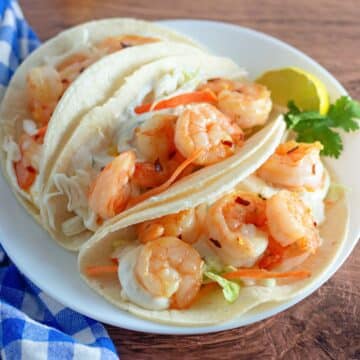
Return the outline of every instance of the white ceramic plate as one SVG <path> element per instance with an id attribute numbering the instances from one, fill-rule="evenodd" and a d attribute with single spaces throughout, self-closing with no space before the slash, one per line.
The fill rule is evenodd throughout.
<path id="1" fill-rule="evenodd" d="M 360 154 L 359 136 L 344 135 L 345 149 L 340 160 L 330 162 L 343 184 L 351 188 L 350 205 L 351 218 L 349 235 L 339 258 L 334 267 L 327 272 L 310 290 L 293 300 L 255 313 L 250 313 L 226 323 L 211 326 L 186 328 L 159 324 L 139 319 L 128 313 L 121 311 L 107 302 L 89 288 L 81 279 L 77 271 L 76 256 L 58 247 L 40 227 L 27 214 L 15 199 L 4 179 L 0 177 L 0 239 L 5 249 L 20 270 L 42 289 L 60 302 L 77 311 L 102 322 L 129 329 L 147 332 L 170 334 L 198 334 L 218 331 L 247 325 L 266 318 L 286 309 L 300 301 L 321 286 L 344 262 L 354 247 L 360 232 L 360 170 L 354 163 L 353 154 Z M 215 53 L 230 57 L 249 71 L 250 77 L 255 77 L 267 69 L 289 66 L 296 66 L 305 69 L 319 77 L 326 85 L 333 100 L 346 92 L 336 79 L 317 63 L 299 51 L 280 41 L 258 32 L 232 25 L 217 22 L 184 20 L 163 21 L 162 24 L 184 33 L 204 44 Z"/>

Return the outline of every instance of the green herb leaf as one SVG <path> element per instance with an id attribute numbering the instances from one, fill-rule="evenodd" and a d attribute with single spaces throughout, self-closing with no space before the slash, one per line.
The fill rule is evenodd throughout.
<path id="1" fill-rule="evenodd" d="M 343 150 L 343 145 L 342 140 L 339 134 L 331 129 L 325 126 L 323 127 L 319 127 L 311 129 L 310 127 L 301 132 L 299 132 L 297 137 L 297 141 L 302 142 L 311 143 L 316 141 L 320 141 L 324 147 L 320 154 L 327 156 L 338 158 Z"/>
<path id="2" fill-rule="evenodd" d="M 223 293 L 224 297 L 229 303 L 233 303 L 239 296 L 240 289 L 240 285 L 237 283 L 226 279 L 221 276 L 209 271 L 207 271 L 203 274 L 210 279 L 218 283 L 222 288 Z"/>
<path id="3" fill-rule="evenodd" d="M 329 109 L 328 116 L 332 121 L 334 125 L 331 126 L 341 128 L 347 132 L 354 131 L 359 129 L 359 124 L 355 119 L 360 120 L 360 103 L 353 100 L 347 96 L 341 96 L 335 103 L 331 105 Z"/>
<path id="4" fill-rule="evenodd" d="M 339 133 L 333 129 L 341 129 L 347 132 L 358 130 L 360 128 L 357 121 L 360 119 L 360 103 L 346 96 L 342 96 L 335 103 L 330 106 L 329 111 L 327 115 L 322 115 L 318 112 L 314 111 L 301 111 L 293 101 L 289 101 L 288 106 L 289 110 L 285 115 L 285 121 L 288 129 L 293 130 L 297 135 L 296 140 L 300 142 L 313 143 L 311 142 L 320 141 L 324 147 L 321 153 L 323 155 L 338 158 L 343 150 L 343 144 Z"/>

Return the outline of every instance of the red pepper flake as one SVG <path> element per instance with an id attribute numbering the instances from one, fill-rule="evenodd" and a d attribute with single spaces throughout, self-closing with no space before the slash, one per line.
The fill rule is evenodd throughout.
<path id="1" fill-rule="evenodd" d="M 317 226 L 317 222 L 314 221 L 313 224 L 316 228 Z"/>
<path id="2" fill-rule="evenodd" d="M 221 143 L 226 146 L 231 147 L 233 146 L 233 142 L 229 140 L 222 140 Z"/>
<path id="3" fill-rule="evenodd" d="M 291 149 L 287 151 L 287 154 L 289 154 L 296 151 L 299 147 L 300 146 L 296 146 Z"/>
<path id="4" fill-rule="evenodd" d="M 36 173 L 36 170 L 31 166 L 27 166 L 26 169 L 29 173 Z"/>
<path id="5" fill-rule="evenodd" d="M 65 78 L 61 80 L 62 84 L 66 85 L 70 83 L 71 82 L 67 79 Z"/>
<path id="6" fill-rule="evenodd" d="M 127 48 L 132 46 L 133 45 L 124 42 L 120 42 L 121 47 L 123 48 Z"/>
<path id="7" fill-rule="evenodd" d="M 163 168 L 161 164 L 159 159 L 156 159 L 154 163 L 154 167 L 156 172 L 160 172 L 163 171 Z"/>
<path id="8" fill-rule="evenodd" d="M 312 174 L 315 175 L 316 173 L 316 166 L 314 163 L 312 166 Z"/>
<path id="9" fill-rule="evenodd" d="M 219 241 L 212 238 L 208 239 L 218 248 L 222 248 L 221 243 Z"/>
<path id="10" fill-rule="evenodd" d="M 81 67 L 83 68 L 80 68 L 79 73 L 82 73 L 85 69 L 85 67 Z"/>
<path id="11" fill-rule="evenodd" d="M 241 205 L 246 206 L 250 205 L 250 201 L 244 199 L 239 196 L 237 196 L 237 198 L 235 200 L 236 203 Z"/>
<path id="12" fill-rule="evenodd" d="M 176 155 L 176 151 L 177 150 L 173 151 L 169 154 L 169 159 L 171 159 L 175 157 Z"/>

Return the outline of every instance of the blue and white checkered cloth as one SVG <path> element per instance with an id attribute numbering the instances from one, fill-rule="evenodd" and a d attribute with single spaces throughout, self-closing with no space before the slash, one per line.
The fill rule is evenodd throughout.
<path id="1" fill-rule="evenodd" d="M 84 359 L 88 360 L 103 359 L 118 359 L 115 348 L 104 327 L 99 323 L 65 307 L 49 297 L 19 272 L 0 246 L 0 342 L 1 358 L 10 360 L 49 359 Z M 39 40 L 24 19 L 21 10 L 15 0 L 0 0 L 0 100 L 10 79 L 16 68 L 27 55 L 39 45 Z"/>

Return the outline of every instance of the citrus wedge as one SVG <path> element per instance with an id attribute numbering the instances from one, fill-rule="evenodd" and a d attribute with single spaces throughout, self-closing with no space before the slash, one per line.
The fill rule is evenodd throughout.
<path id="1" fill-rule="evenodd" d="M 271 97 L 274 103 L 283 106 L 287 106 L 288 101 L 293 100 L 298 107 L 303 110 L 314 110 L 318 111 L 322 114 L 326 114 L 329 107 L 329 96 L 325 85 L 315 76 L 299 68 L 293 67 L 270 70 L 266 72 L 255 81 L 264 85 L 271 91 Z"/>

